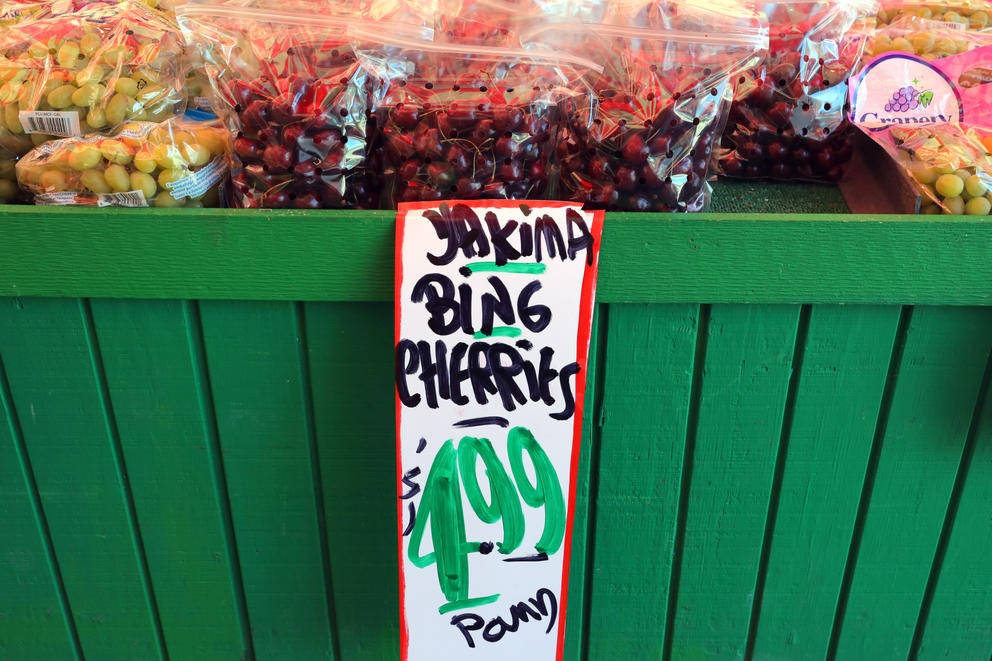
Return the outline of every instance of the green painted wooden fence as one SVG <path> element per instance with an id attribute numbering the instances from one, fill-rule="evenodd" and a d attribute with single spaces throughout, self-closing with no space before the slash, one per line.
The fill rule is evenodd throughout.
<path id="1" fill-rule="evenodd" d="M 566 658 L 572 661 L 735 659 L 989 659 L 992 647 L 992 406 L 989 389 L 992 336 L 992 223 L 961 218 L 712 215 L 607 217 L 577 500 Z M 392 362 L 392 224 L 387 213 L 120 212 L 6 208 L 0 222 L 0 660 L 396 660 L 398 636 Z"/>

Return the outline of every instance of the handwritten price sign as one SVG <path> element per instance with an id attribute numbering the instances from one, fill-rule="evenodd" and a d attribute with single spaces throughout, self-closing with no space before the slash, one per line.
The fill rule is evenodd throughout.
<path id="1" fill-rule="evenodd" d="M 603 212 L 588 212 L 564 202 L 479 201 L 400 205 L 397 227 L 396 278 L 396 389 L 402 640 L 404 661 L 456 659 L 548 661 L 561 658 L 572 518 L 590 330 Z"/>

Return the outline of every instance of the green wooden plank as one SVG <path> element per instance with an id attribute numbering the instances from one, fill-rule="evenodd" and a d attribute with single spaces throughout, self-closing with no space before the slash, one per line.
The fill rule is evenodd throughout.
<path id="1" fill-rule="evenodd" d="M 671 649 L 672 659 L 729 658 L 744 654 L 763 537 L 790 376 L 800 309 L 796 306 L 713 306 L 711 311 L 685 530 L 685 538 Z"/>
<path id="2" fill-rule="evenodd" d="M 213 301 L 200 304 L 203 338 L 215 413 L 256 656 L 259 661 L 333 658 L 332 642 L 307 429 L 295 317 L 292 304 L 276 302 Z"/>
<path id="3" fill-rule="evenodd" d="M 6 378 L 0 365 L 0 498 L 3 530 L 0 545 L 0 661 L 13 661 L 32 658 L 81 659 L 73 641 L 74 631 L 64 594 L 60 594 L 60 576 L 55 565 L 49 535 L 29 463 L 24 453 L 19 422 L 12 408 Z"/>
<path id="4" fill-rule="evenodd" d="M 974 408 L 977 390 L 992 343 L 992 308 L 917 308 L 913 312 L 888 418 L 849 593 L 837 639 L 836 658 L 905 658 L 908 654 L 940 532 Z"/>
<path id="5" fill-rule="evenodd" d="M 755 641 L 754 659 L 810 659 L 826 657 L 832 622 L 857 515 L 858 505 L 900 314 L 900 307 L 816 306 L 812 308 L 801 372 L 798 384 L 773 534 Z"/>
<path id="6" fill-rule="evenodd" d="M 610 311 L 603 380 L 598 490 L 595 496 L 593 579 L 589 589 L 590 606 L 588 659 L 661 659 L 667 612 L 666 607 L 676 524 L 699 312 L 698 306 L 676 305 L 613 305 Z"/>
<path id="7" fill-rule="evenodd" d="M 576 489 L 573 517 L 573 524 L 565 624 L 565 643 L 563 653 L 564 661 L 580 661 L 585 638 L 585 628 L 588 603 L 588 593 L 586 581 L 592 562 L 590 533 L 595 528 L 591 518 L 595 511 L 591 506 L 591 486 L 598 478 L 599 467 L 597 447 L 596 419 L 599 406 L 597 376 L 599 372 L 596 365 L 603 359 L 599 353 L 607 325 L 608 314 L 606 306 L 595 306 L 592 322 L 583 416 L 583 426 L 579 462 L 575 479 Z"/>
<path id="8" fill-rule="evenodd" d="M 4 207 L 0 213 L 0 294 L 129 298 L 174 298 L 375 301 L 393 300 L 393 213 L 382 211 L 341 211 L 149 210 Z M 883 303 L 989 305 L 992 301 L 992 218 L 929 216 L 707 214 L 609 214 L 605 224 L 598 290 L 599 302 Z"/>
<path id="9" fill-rule="evenodd" d="M 183 304 L 178 301 L 135 301 L 101 300 L 91 303 L 114 409 L 168 648 L 173 658 L 240 659 L 245 651 L 238 616 L 229 553 L 225 543 L 224 524 L 217 495 L 199 402 Z"/>
<path id="10" fill-rule="evenodd" d="M 992 656 L 992 600 L 988 597 L 992 582 L 992 565 L 988 561 L 988 551 L 992 546 L 992 518 L 989 511 L 992 500 L 992 390 L 986 392 L 973 441 L 973 453 L 967 466 L 959 503 L 936 585 L 917 658 L 922 660 L 943 659 L 986 661 Z"/>
<path id="11" fill-rule="evenodd" d="M 396 661 L 399 657 L 399 617 L 396 494 L 396 458 L 393 355 L 393 306 L 381 304 L 306 304 L 305 325 L 309 353 L 313 400 L 326 514 L 335 611 L 341 661 Z"/>
<path id="12" fill-rule="evenodd" d="M 80 302 L 75 300 L 5 299 L 0 310 L 0 348 L 25 441 L 83 649 L 88 659 L 161 659 L 150 602 L 141 580 L 140 559 L 116 462 L 110 434 Z"/>

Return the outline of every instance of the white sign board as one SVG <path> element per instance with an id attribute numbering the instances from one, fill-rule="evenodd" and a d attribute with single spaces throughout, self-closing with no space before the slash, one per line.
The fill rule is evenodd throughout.
<path id="1" fill-rule="evenodd" d="M 406 661 L 453 659 L 541 661 L 561 660 L 571 531 L 589 339 L 603 215 L 568 203 L 504 201 L 451 202 L 400 205 L 397 226 L 396 277 L 396 378 L 402 658 Z"/>

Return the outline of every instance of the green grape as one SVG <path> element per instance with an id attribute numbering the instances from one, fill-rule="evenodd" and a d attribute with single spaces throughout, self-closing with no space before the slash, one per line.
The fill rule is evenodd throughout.
<path id="1" fill-rule="evenodd" d="M 988 25 L 989 19 L 989 15 L 984 11 L 975 11 L 969 18 L 970 28 L 979 30 L 984 28 Z"/>
<path id="2" fill-rule="evenodd" d="M 190 200 L 185 205 L 186 208 L 202 208 L 205 206 L 203 202 L 199 200 Z"/>
<path id="3" fill-rule="evenodd" d="M 73 68 L 77 66 L 80 61 L 81 52 L 78 43 L 71 41 L 65 41 L 58 50 L 56 55 L 56 59 L 59 65 L 64 68 Z"/>
<path id="4" fill-rule="evenodd" d="M 181 147 L 181 152 L 191 167 L 201 167 L 209 162 L 211 155 L 209 150 L 204 145 L 190 144 L 183 144 Z"/>
<path id="5" fill-rule="evenodd" d="M 79 48 L 83 54 L 88 57 L 93 55 L 98 50 L 102 43 L 99 33 L 88 32 L 80 39 Z"/>
<path id="6" fill-rule="evenodd" d="M 98 84 L 87 84 L 77 89 L 71 96 L 72 101 L 76 106 L 85 107 L 90 107 L 96 105 L 102 98 L 106 91 L 105 86 Z"/>
<path id="7" fill-rule="evenodd" d="M 911 42 L 914 52 L 921 53 L 928 52 L 933 47 L 935 39 L 931 33 L 927 32 L 917 32 L 909 35 L 909 41 Z"/>
<path id="8" fill-rule="evenodd" d="M 0 181 L 0 201 L 6 202 L 14 198 L 17 194 L 17 185 L 12 181 L 5 179 Z"/>
<path id="9" fill-rule="evenodd" d="M 115 91 L 130 97 L 134 97 L 138 91 L 138 82 L 131 78 L 121 77 L 115 83 Z"/>
<path id="10" fill-rule="evenodd" d="M 93 129 L 100 129 L 107 126 L 106 114 L 104 110 L 99 108 L 91 108 L 87 114 L 85 122 Z"/>
<path id="11" fill-rule="evenodd" d="M 175 169 L 164 169 L 159 175 L 157 180 L 160 187 L 166 190 L 168 184 L 182 179 L 188 176 L 189 172 L 185 170 Z"/>
<path id="12" fill-rule="evenodd" d="M 60 110 L 69 107 L 72 103 L 72 97 L 78 88 L 70 84 L 63 84 L 48 93 L 47 98 L 47 102 L 52 108 Z"/>
<path id="13" fill-rule="evenodd" d="M 947 198 L 959 196 L 964 188 L 964 182 L 960 177 L 955 174 L 944 174 L 937 178 L 935 186 L 937 193 L 943 197 Z"/>
<path id="14" fill-rule="evenodd" d="M 958 169 L 953 173 L 964 181 L 965 181 L 973 174 L 970 170 L 963 168 Z"/>
<path id="15" fill-rule="evenodd" d="M 965 190 L 969 196 L 977 198 L 985 195 L 987 191 L 987 186 L 978 175 L 970 175 L 965 181 Z"/>
<path id="16" fill-rule="evenodd" d="M 91 66 L 77 72 L 75 78 L 76 85 L 81 87 L 87 85 L 100 83 L 106 73 L 106 70 L 98 66 Z"/>
<path id="17" fill-rule="evenodd" d="M 992 205 L 984 196 L 979 197 L 975 197 L 968 201 L 965 206 L 964 211 L 967 215 L 988 215 Z"/>
<path id="18" fill-rule="evenodd" d="M 965 204 L 963 199 L 959 196 L 945 197 L 943 201 L 944 208 L 943 213 L 953 215 L 960 215 L 964 213 Z"/>
<path id="19" fill-rule="evenodd" d="M 176 147 L 170 144 L 161 144 L 154 147 L 153 154 L 157 165 L 164 170 L 184 168 L 188 165 L 188 162 Z"/>
<path id="20" fill-rule="evenodd" d="M 119 140 L 104 140 L 99 144 L 99 148 L 104 159 L 111 163 L 126 165 L 132 161 L 134 155 L 131 148 Z"/>
<path id="21" fill-rule="evenodd" d="M 154 156 L 150 151 L 142 150 L 135 154 L 133 161 L 135 166 L 140 172 L 149 174 L 155 170 L 157 166 Z"/>
<path id="22" fill-rule="evenodd" d="M 929 167 L 926 163 L 920 162 L 915 162 L 910 165 L 911 172 L 914 178 L 921 184 L 932 184 L 937 180 L 938 174 L 934 168 Z"/>
<path id="23" fill-rule="evenodd" d="M 51 139 L 50 136 L 43 134 L 30 134 L 30 140 L 32 144 L 36 147 L 40 146 Z"/>
<path id="24" fill-rule="evenodd" d="M 80 181 L 85 188 L 97 194 L 107 194 L 113 191 L 106 181 L 102 172 L 95 169 L 90 169 L 83 172 L 80 177 Z"/>
<path id="25" fill-rule="evenodd" d="M 171 208 L 183 206 L 184 202 L 183 200 L 178 200 L 169 193 L 165 191 L 160 191 L 156 196 L 153 205 L 156 207 L 166 207 Z"/>
<path id="26" fill-rule="evenodd" d="M 124 166 L 117 164 L 109 164 L 104 171 L 104 178 L 109 186 L 116 192 L 125 192 L 129 190 L 130 178 L 128 171 Z"/>
<path id="27" fill-rule="evenodd" d="M 102 157 L 100 151 L 95 145 L 87 143 L 79 143 L 73 147 L 69 153 L 69 164 L 73 169 L 81 171 L 88 170 L 97 166 L 100 162 Z"/>
<path id="28" fill-rule="evenodd" d="M 123 122 L 126 116 L 134 108 L 134 100 L 123 94 L 117 92 L 110 100 L 105 109 L 105 114 L 107 122 L 112 126 L 116 126 Z"/>
<path id="29" fill-rule="evenodd" d="M 924 214 L 930 215 L 934 215 L 941 214 L 942 212 L 941 208 L 935 205 L 931 205 L 931 206 L 924 208 L 922 212 Z"/>
<path id="30" fill-rule="evenodd" d="M 8 104 L 12 103 L 19 98 L 23 88 L 23 82 L 17 81 L 9 81 L 0 86 L 0 104 Z"/>
<path id="31" fill-rule="evenodd" d="M 225 153 L 227 141 L 225 136 L 218 131 L 211 129 L 203 129 L 196 132 L 196 139 L 199 143 L 207 148 L 212 156 L 216 157 Z"/>
<path id="32" fill-rule="evenodd" d="M 146 199 L 151 199 L 155 194 L 158 188 L 155 179 L 150 175 L 144 172 L 130 172 L 130 188 L 133 190 L 141 190 Z"/>
<path id="33" fill-rule="evenodd" d="M 147 107 L 161 100 L 161 98 L 167 94 L 166 90 L 162 87 L 157 85 L 149 85 L 139 91 L 135 98 L 138 102 Z"/>
<path id="34" fill-rule="evenodd" d="M 7 159 L 3 160 L 0 160 L 0 179 L 8 179 L 12 180 L 16 179 L 16 173 L 14 161 Z"/>
<path id="35" fill-rule="evenodd" d="M 67 190 L 67 181 L 65 176 L 61 171 L 54 169 L 46 169 L 41 174 L 38 181 L 39 185 L 47 192 L 56 191 L 63 191 Z"/>
<path id="36" fill-rule="evenodd" d="M 907 38 L 899 37 L 892 40 L 889 50 L 915 53 L 912 43 Z"/>

